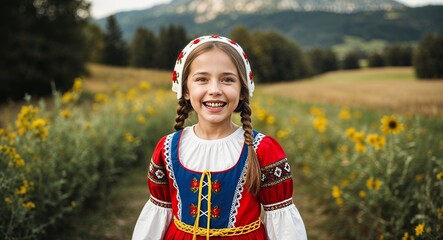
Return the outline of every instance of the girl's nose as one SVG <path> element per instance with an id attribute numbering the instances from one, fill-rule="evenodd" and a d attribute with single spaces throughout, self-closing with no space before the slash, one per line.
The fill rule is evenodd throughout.
<path id="1" fill-rule="evenodd" d="M 220 86 L 218 81 L 211 81 L 210 87 L 208 93 L 209 91 L 209 94 L 213 95 L 217 95 L 221 94 L 221 91 Z"/>

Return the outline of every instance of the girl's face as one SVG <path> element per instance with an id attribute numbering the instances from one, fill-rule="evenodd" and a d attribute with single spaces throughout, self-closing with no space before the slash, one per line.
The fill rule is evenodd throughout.
<path id="1" fill-rule="evenodd" d="M 232 114 L 238 105 L 239 101 L 245 97 L 240 97 L 241 85 L 241 80 L 235 64 L 226 53 L 219 49 L 215 48 L 196 57 L 190 66 L 190 71 L 187 80 L 187 91 L 184 95 L 185 99 L 190 101 L 193 108 L 197 114 L 199 123 L 210 124 L 230 124 Z"/>

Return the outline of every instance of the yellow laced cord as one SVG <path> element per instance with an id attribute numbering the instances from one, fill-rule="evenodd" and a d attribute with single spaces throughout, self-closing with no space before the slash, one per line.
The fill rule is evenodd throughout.
<path id="1" fill-rule="evenodd" d="M 198 198 L 197 214 L 196 219 L 194 223 L 193 230 L 193 240 L 195 240 L 199 228 L 199 224 L 201 207 L 201 199 L 203 186 L 203 182 L 206 175 L 207 178 L 208 192 L 207 203 L 208 201 L 207 218 L 206 238 L 209 240 L 210 234 L 210 226 L 211 208 L 212 186 L 211 175 L 209 171 L 204 171 L 200 179 L 199 189 Z"/>

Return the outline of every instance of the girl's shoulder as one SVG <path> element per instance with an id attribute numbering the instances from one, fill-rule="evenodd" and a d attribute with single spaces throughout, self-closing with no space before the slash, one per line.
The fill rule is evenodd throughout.
<path id="1" fill-rule="evenodd" d="M 254 148 L 257 154 L 261 166 L 265 166 L 277 162 L 286 158 L 286 155 L 282 147 L 278 141 L 274 137 L 263 134 L 259 132 L 254 131 Z"/>

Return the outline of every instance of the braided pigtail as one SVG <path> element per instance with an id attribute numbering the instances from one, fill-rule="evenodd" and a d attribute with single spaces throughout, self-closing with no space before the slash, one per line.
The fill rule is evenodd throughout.
<path id="1" fill-rule="evenodd" d="M 242 125 L 245 132 L 244 134 L 245 142 L 248 146 L 248 163 L 245 182 L 245 185 L 248 191 L 254 195 L 258 193 L 260 189 L 260 179 L 261 171 L 257 155 L 254 149 L 253 143 L 254 139 L 252 124 L 251 117 L 251 110 L 248 99 L 244 99 L 241 105 L 241 113 L 240 113 Z"/>
<path id="2" fill-rule="evenodd" d="M 175 120 L 175 124 L 174 126 L 175 130 L 179 130 L 184 128 L 184 124 L 189 115 L 189 113 L 192 109 L 192 108 L 188 102 L 183 98 L 181 98 L 178 103 L 179 105 L 177 109 L 177 115 Z"/>

